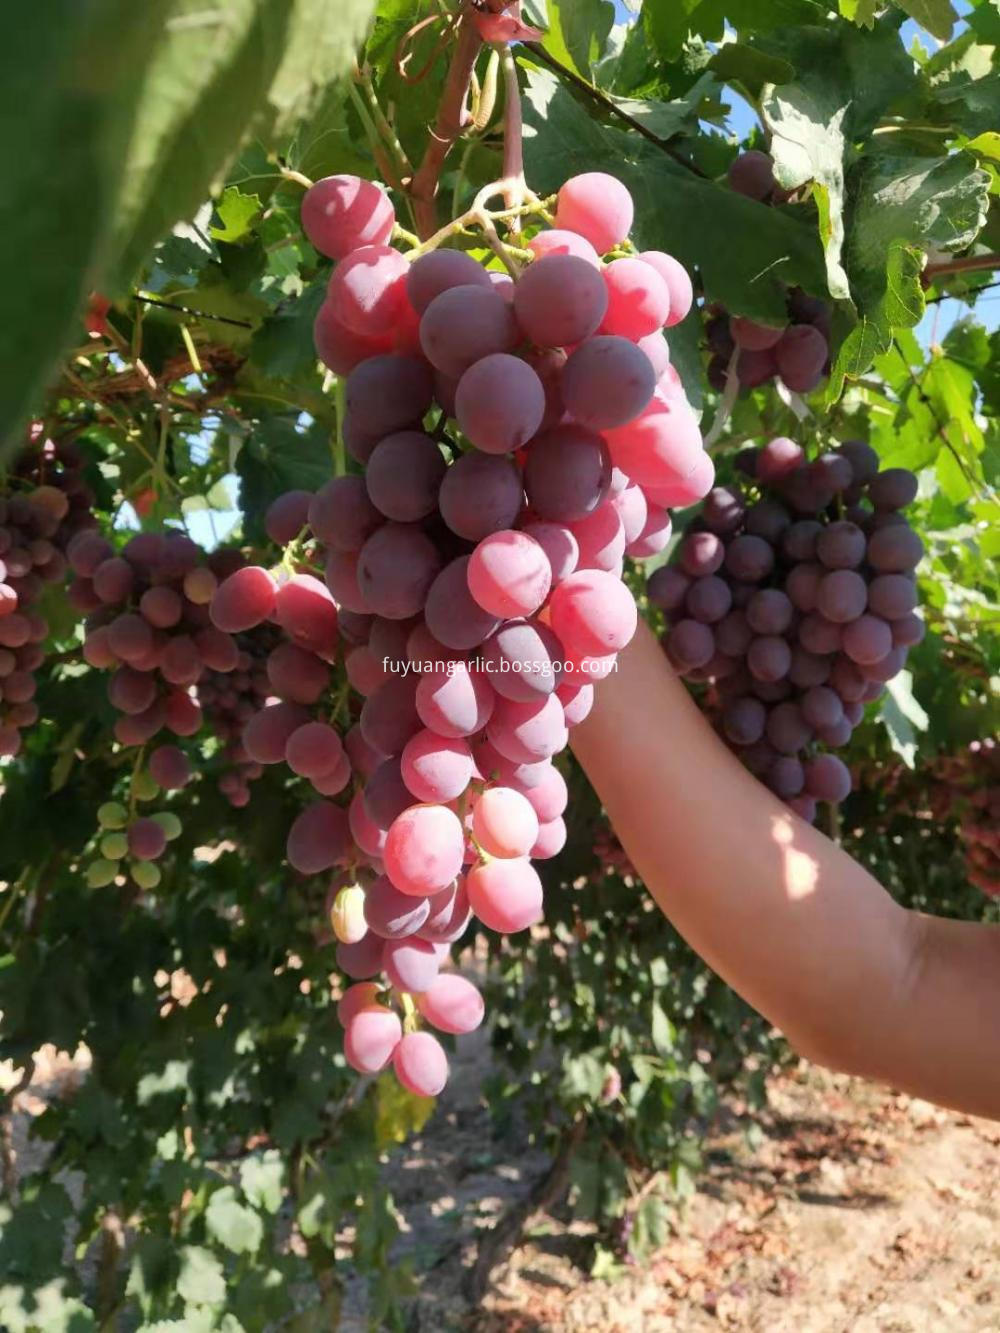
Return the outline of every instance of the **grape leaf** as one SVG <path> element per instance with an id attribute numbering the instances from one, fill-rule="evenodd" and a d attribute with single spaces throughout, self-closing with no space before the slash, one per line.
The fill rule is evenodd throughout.
<path id="1" fill-rule="evenodd" d="M 699 266 L 707 299 L 723 301 L 730 310 L 773 322 L 785 316 L 785 284 L 825 291 L 820 246 L 811 230 L 786 214 L 770 209 L 696 175 L 647 140 L 596 123 L 548 71 L 529 70 L 525 102 L 525 157 L 530 185 L 544 193 L 551 192 L 576 171 L 603 170 L 621 179 L 633 194 L 636 210 L 633 238 L 641 248 L 662 248 L 673 254 L 691 270 Z"/>
<path id="2" fill-rule="evenodd" d="M 251 236 L 251 224 L 261 211 L 261 201 L 256 195 L 244 194 L 233 185 L 225 189 L 214 210 L 219 222 L 210 227 L 209 234 L 215 240 L 231 244 Z"/>
<path id="3" fill-rule="evenodd" d="M 880 5 L 878 0 L 839 0 L 839 11 L 842 16 L 859 25 L 868 28 L 872 27 Z"/>
<path id="4" fill-rule="evenodd" d="M 234 1254 L 252 1254 L 259 1248 L 263 1238 L 263 1226 L 261 1218 L 255 1211 L 238 1201 L 232 1186 L 224 1186 L 212 1193 L 205 1214 L 206 1227 L 211 1236 Z"/>
<path id="5" fill-rule="evenodd" d="M 52 0 L 48 4 L 27 6 L 5 28 L 4 78 L 0 81 L 0 136 L 6 148 L 0 220 L 4 243 L 0 251 L 0 278 L 8 336 L 0 363 L 0 457 L 17 444 L 15 433 L 73 331 L 74 321 L 89 283 L 94 284 L 108 217 L 121 177 L 123 163 L 145 76 L 169 8 L 169 0 L 153 0 L 137 8 L 130 0 L 109 0 L 101 5 L 81 5 L 71 0 Z"/>
<path id="6" fill-rule="evenodd" d="M 185 1301 L 195 1305 L 219 1304 L 225 1299 L 226 1287 L 223 1268 L 219 1259 L 204 1247 L 188 1245 L 182 1248 L 180 1256 L 180 1271 L 177 1281 L 177 1293 Z"/>
<path id="7" fill-rule="evenodd" d="M 860 321 L 840 345 L 827 392 L 831 400 L 838 396 L 845 375 L 856 377 L 864 373 L 876 354 L 888 349 L 894 327 L 914 328 L 923 314 L 924 300 L 920 280 L 922 258 L 919 246 L 962 250 L 972 243 L 984 221 L 988 204 L 989 177 L 967 153 L 940 158 L 889 155 L 863 158 L 852 171 L 849 182 L 850 210 L 844 257 Z"/>
<path id="8" fill-rule="evenodd" d="M 764 84 L 787 84 L 795 78 L 795 68 L 789 61 L 769 54 L 753 46 L 737 42 L 728 42 L 721 46 L 709 63 L 709 67 L 722 82 L 739 82 L 755 97 L 759 97 Z"/>
<path id="9" fill-rule="evenodd" d="M 614 5 L 607 0 L 567 0 L 563 3 L 551 0 L 548 6 L 548 30 L 542 42 L 545 49 L 557 60 L 575 67 L 579 73 L 589 80 L 594 66 L 604 53 L 615 18 Z"/>
<path id="10" fill-rule="evenodd" d="M 945 42 L 950 41 L 954 25 L 959 17 L 949 0 L 892 0 L 895 4 L 936 38 Z"/>
<path id="11" fill-rule="evenodd" d="M 767 50 L 780 53 L 800 72 L 795 80 L 767 90 L 761 101 L 761 112 L 772 135 L 770 149 L 779 183 L 790 189 L 810 182 L 818 210 L 820 231 L 826 257 L 829 292 L 837 299 L 850 299 L 850 287 L 841 259 L 844 236 L 844 166 L 853 144 L 869 135 L 883 110 L 916 84 L 911 62 L 900 45 L 895 27 L 883 25 L 871 34 L 843 25 L 831 30 L 802 28 L 769 41 Z"/>

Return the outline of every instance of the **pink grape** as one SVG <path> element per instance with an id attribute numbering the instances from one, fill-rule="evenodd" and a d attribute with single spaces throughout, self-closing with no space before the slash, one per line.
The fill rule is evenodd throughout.
<path id="1" fill-rule="evenodd" d="M 608 308 L 608 292 L 601 275 L 588 261 L 569 254 L 554 254 L 535 260 L 523 274 L 515 286 L 514 307 L 518 323 L 529 339 L 540 347 L 563 347 L 580 342 L 597 330 Z"/>
<path id="2" fill-rule="evenodd" d="M 243 743 L 251 759 L 262 764 L 275 764 L 284 760 L 288 741 L 297 729 L 309 722 L 309 715 L 306 709 L 296 704 L 288 702 L 271 703 L 250 718 L 243 731 Z"/>
<path id="3" fill-rule="evenodd" d="M 290 640 L 299 647 L 326 659 L 332 659 L 336 651 L 338 620 L 336 605 L 327 587 L 319 579 L 307 574 L 296 574 L 279 585 L 276 592 L 274 617 Z"/>
<path id="4" fill-rule="evenodd" d="M 416 690 L 416 708 L 423 725 L 442 736 L 455 738 L 471 736 L 487 725 L 495 703 L 495 694 L 487 678 L 464 663 L 456 663 L 454 671 L 442 669 L 427 673 L 422 676 Z"/>
<path id="5" fill-rule="evenodd" d="M 269 506 L 264 517 L 265 529 L 269 538 L 278 545 L 285 546 L 295 539 L 306 524 L 312 493 L 301 489 L 295 489 L 278 496 Z"/>
<path id="6" fill-rule="evenodd" d="M 324 579 L 337 605 L 339 614 L 346 612 L 365 615 L 374 614 L 361 590 L 358 579 L 359 553 L 355 552 L 347 553 L 332 550 L 328 552 L 324 572 Z"/>
<path id="7" fill-rule="evenodd" d="M 606 497 L 610 483 L 610 459 L 604 437 L 579 425 L 565 424 L 553 428 L 535 437 L 529 450 L 524 477 L 528 499 L 537 516 L 545 520 L 563 523 L 583 518 L 594 511 Z"/>
<path id="8" fill-rule="evenodd" d="M 531 803 L 524 795 L 510 787 L 490 787 L 478 797 L 473 808 L 473 835 L 484 851 L 495 857 L 520 857 L 528 854 L 537 837 L 539 820 Z"/>
<path id="9" fill-rule="evenodd" d="M 465 847 L 464 831 L 456 815 L 446 806 L 427 804 L 415 806 L 399 815 L 388 831 L 384 855 L 385 870 L 394 886 L 402 892 L 415 896 L 428 896 L 448 887 L 461 870 Z"/>
<path id="10" fill-rule="evenodd" d="M 602 656 L 619 651 L 631 640 L 637 626 L 637 612 L 634 600 L 627 586 L 611 574 L 598 570 L 581 570 L 568 577 L 553 591 L 549 605 L 552 628 L 572 657 Z"/>
<path id="11" fill-rule="evenodd" d="M 665 324 L 670 312 L 670 298 L 668 288 L 656 270 L 639 258 L 627 257 L 613 261 L 604 268 L 603 275 L 608 294 L 608 306 L 601 326 L 602 332 L 621 336 L 627 339 L 637 339 L 655 332 Z"/>
<path id="12" fill-rule="evenodd" d="M 345 671 L 352 688 L 365 698 L 372 694 L 388 676 L 381 662 L 367 645 L 361 645 L 351 650 L 344 658 Z"/>
<path id="13" fill-rule="evenodd" d="M 427 989 L 438 974 L 440 966 L 440 958 L 435 945 L 431 942 L 412 936 L 407 938 L 386 940 L 383 951 L 383 968 L 391 984 L 402 992 L 419 993 Z"/>
<path id="14" fill-rule="evenodd" d="M 546 407 L 545 390 L 536 372 L 523 359 L 501 352 L 486 356 L 469 367 L 459 379 L 455 399 L 455 414 L 462 431 L 478 449 L 491 454 L 504 454 L 518 449 L 534 435 L 541 424 Z"/>
<path id="15" fill-rule="evenodd" d="M 557 855 L 565 846 L 567 839 L 567 829 L 564 821 L 561 816 L 540 825 L 538 836 L 530 852 L 531 857 L 535 859 L 549 859 Z"/>
<path id="16" fill-rule="evenodd" d="M 639 259 L 654 268 L 668 289 L 670 307 L 668 316 L 664 322 L 666 327 L 673 327 L 682 321 L 690 311 L 694 297 L 691 279 L 686 269 L 676 258 L 662 251 L 651 250 L 640 252 Z"/>
<path id="17" fill-rule="evenodd" d="M 694 414 L 685 400 L 666 398 L 658 389 L 648 406 L 633 420 L 624 426 L 605 432 L 605 438 L 614 463 L 631 479 L 644 487 L 669 485 L 685 478 L 694 470 L 703 454 L 701 434 Z"/>
<path id="18" fill-rule="evenodd" d="M 338 732 L 326 723 L 311 721 L 299 727 L 289 736 L 285 749 L 285 760 L 294 773 L 310 778 L 317 778 L 329 774 L 341 764 L 343 748 Z"/>
<path id="19" fill-rule="evenodd" d="M 128 830 L 127 835 L 129 854 L 138 860 L 149 861 L 158 859 L 163 853 L 167 844 L 166 834 L 161 825 L 154 819 L 143 817 L 133 821 Z"/>
<path id="20" fill-rule="evenodd" d="M 604 254 L 626 239 L 632 224 L 634 210 L 631 197 L 625 186 L 614 177 L 602 172 L 587 172 L 570 178 L 561 186 L 557 198 L 555 220 L 556 228 L 564 228 L 583 236 L 591 243 L 597 253 Z"/>
<path id="21" fill-rule="evenodd" d="M 395 1049 L 393 1057 L 393 1066 L 400 1083 L 416 1096 L 435 1097 L 442 1091 L 448 1079 L 448 1061 L 444 1050 L 433 1036 L 425 1032 L 413 1032 L 404 1036 Z"/>
<path id="22" fill-rule="evenodd" d="M 476 286 L 487 288 L 491 286 L 490 274 L 465 251 L 441 248 L 430 252 L 414 261 L 410 266 L 406 284 L 409 300 L 418 315 L 422 315 L 434 299 L 444 291 L 459 286 Z"/>
<path id="23" fill-rule="evenodd" d="M 402 939 L 413 935 L 427 922 L 431 909 L 431 899 L 419 898 L 400 893 L 385 875 L 381 875 L 366 889 L 364 910 L 369 929 L 383 939 Z"/>
<path id="24" fill-rule="evenodd" d="M 350 1019 L 362 1009 L 374 1007 L 383 988 L 377 983 L 373 982 L 358 982 L 346 989 L 338 1002 L 337 1009 L 337 1016 L 341 1026 L 346 1027 Z"/>
<path id="25" fill-rule="evenodd" d="M 692 504 L 707 495 L 713 486 L 715 475 L 714 464 L 709 454 L 702 451 L 698 456 L 691 471 L 684 476 L 675 476 L 668 481 L 650 484 L 642 483 L 642 488 L 648 500 L 665 508 L 682 508 Z"/>
<path id="26" fill-rule="evenodd" d="M 623 522 L 612 501 L 606 500 L 599 508 L 585 518 L 572 523 L 570 527 L 578 543 L 579 551 L 578 569 L 590 569 L 598 569 L 620 575 L 626 547 L 626 536 Z"/>
<path id="27" fill-rule="evenodd" d="M 355 552 L 361 549 L 365 541 L 383 522 L 383 517 L 371 502 L 362 477 L 347 475 L 331 479 L 311 499 L 308 515 L 309 524 L 317 539 L 328 547 L 341 552 Z"/>
<path id="28" fill-rule="evenodd" d="M 536 236 L 527 242 L 527 248 L 538 258 L 552 254 L 569 254 L 585 260 L 596 268 L 600 268 L 600 258 L 593 246 L 586 238 L 575 232 L 558 228 L 540 231 Z"/>
<path id="29" fill-rule="evenodd" d="M 355 980 L 366 980 L 376 975 L 381 969 L 384 941 L 372 932 L 368 933 L 355 943 L 340 942 L 337 946 L 335 956 L 338 967 L 347 975 Z"/>
<path id="30" fill-rule="evenodd" d="M 551 585 L 551 567 L 542 547 L 530 536 L 518 531 L 509 530 L 488 536 L 479 543 L 469 560 L 466 572 L 469 590 L 478 605 L 492 615 L 503 618 L 532 615 L 544 603 Z"/>
<path id="31" fill-rule="evenodd" d="M 561 581 L 576 569 L 579 558 L 579 546 L 571 529 L 563 524 L 547 522 L 532 522 L 521 530 L 541 545 L 550 564 L 552 586 Z"/>
<path id="32" fill-rule="evenodd" d="M 568 801 L 568 791 L 565 780 L 560 771 L 551 764 L 546 764 L 541 780 L 533 785 L 525 785 L 513 780 L 510 784 L 527 798 L 535 812 L 540 823 L 546 823 L 561 816 L 565 811 Z"/>
<path id="33" fill-rule="evenodd" d="M 288 835 L 286 852 L 289 862 L 300 873 L 308 875 L 320 873 L 331 868 L 349 854 L 351 839 L 347 815 L 342 808 L 328 801 L 317 801 L 305 808 L 294 821 Z"/>
<path id="34" fill-rule="evenodd" d="M 329 683 L 329 668 L 320 658 L 293 643 L 285 641 L 281 643 L 271 651 L 267 659 L 267 676 L 276 694 L 283 699 L 302 704 L 311 704 L 317 701 Z"/>
<path id="35" fill-rule="evenodd" d="M 348 807 L 348 821 L 351 834 L 355 844 L 370 857 L 381 858 L 384 849 L 386 834 L 370 818 L 365 808 L 362 790 L 356 790 Z"/>
<path id="36" fill-rule="evenodd" d="M 177 624 L 181 619 L 184 609 L 183 598 L 173 589 L 166 586 L 154 586 L 146 590 L 140 598 L 139 609 L 146 622 L 158 628 L 168 628 Z"/>
<path id="37" fill-rule="evenodd" d="M 487 928 L 506 934 L 518 932 L 538 922 L 542 918 L 543 894 L 541 880 L 528 859 L 524 857 L 512 859 L 498 859 L 477 865 L 470 871 L 466 879 L 466 886 L 472 911 Z"/>
<path id="38" fill-rule="evenodd" d="M 473 450 L 461 456 L 447 469 L 438 494 L 438 506 L 444 522 L 457 535 L 471 541 L 478 541 L 494 532 L 513 526 L 523 505 L 523 489 L 520 475 L 516 467 L 506 459 Z"/>
<path id="39" fill-rule="evenodd" d="M 358 247 L 385 244 L 391 236 L 395 222 L 395 214 L 391 201 L 373 182 L 349 175 L 334 175 L 317 180 L 302 198 L 301 217 L 303 228 L 312 245 L 323 254 L 334 259 L 342 259 Z"/>
<path id="40" fill-rule="evenodd" d="M 387 1066 L 401 1043 L 402 1028 L 398 1014 L 379 1005 L 373 1005 L 358 1010 L 349 1017 L 345 1025 L 344 1054 L 349 1065 L 358 1072 L 364 1074 L 375 1074 Z"/>
<path id="41" fill-rule="evenodd" d="M 512 309 L 492 287 L 464 285 L 447 289 L 432 300 L 420 320 L 420 344 L 427 359 L 438 371 L 457 379 L 472 365 L 487 355 L 511 350 L 519 340 Z"/>
<path id="42" fill-rule="evenodd" d="M 562 394 L 566 409 L 581 424 L 596 430 L 620 426 L 630 421 L 648 405 L 655 387 L 656 375 L 648 356 L 629 338 L 605 335 L 589 338 L 577 347 L 568 359 L 562 373 Z"/>
<path id="43" fill-rule="evenodd" d="M 477 988 L 463 977 L 455 973 L 446 972 L 439 974 L 427 989 L 417 997 L 417 1007 L 422 1017 L 439 1030 L 454 1035 L 460 1035 L 474 1031 L 481 1025 L 485 1011 L 483 999 Z"/>
<path id="44" fill-rule="evenodd" d="M 573 727 L 586 719 L 592 709 L 594 700 L 594 685 L 589 683 L 566 683 L 558 687 L 557 694 L 563 706 L 565 720 L 567 727 Z"/>
<path id="45" fill-rule="evenodd" d="M 218 629 L 231 633 L 246 631 L 268 620 L 275 611 L 277 592 L 276 584 L 268 571 L 258 566 L 246 566 L 232 574 L 220 584 L 211 602 L 210 611 L 212 622 Z"/>
<path id="46" fill-rule="evenodd" d="M 340 322 L 354 332 L 368 338 L 384 336 L 391 333 L 402 317 L 407 304 L 406 283 L 409 265 L 402 254 L 385 244 L 369 244 L 353 250 L 337 264 L 329 284 L 328 297 Z"/>
<path id="47" fill-rule="evenodd" d="M 192 775 L 190 763 L 185 754 L 177 746 L 163 745 L 152 751 L 149 758 L 149 773 L 156 783 L 167 791 L 185 787 Z"/>
<path id="48" fill-rule="evenodd" d="M 426 728 L 409 739 L 401 754 L 401 774 L 404 782 L 417 801 L 446 802 L 457 799 L 465 790 L 473 774 L 472 752 L 465 740 L 440 736 Z"/>
<path id="49" fill-rule="evenodd" d="M 516 763 L 532 764 L 550 758 L 566 746 L 567 732 L 561 704 L 553 693 L 531 702 L 521 702 L 499 697 L 486 729 L 488 740 L 503 757 Z"/>

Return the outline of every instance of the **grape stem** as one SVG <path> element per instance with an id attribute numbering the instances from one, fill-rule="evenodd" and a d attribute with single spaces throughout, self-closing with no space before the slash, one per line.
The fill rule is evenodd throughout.
<path id="1" fill-rule="evenodd" d="M 703 440 L 704 449 L 708 450 L 718 441 L 730 418 L 738 395 L 740 384 L 737 372 L 737 363 L 739 355 L 739 348 L 735 346 L 727 366 L 725 385 L 711 428 Z"/>
<path id="2" fill-rule="evenodd" d="M 523 204 L 527 191 L 523 165 L 523 127 L 520 96 L 516 65 L 511 47 L 504 45 L 501 52 L 505 99 L 504 106 L 504 142 L 502 175 L 505 183 L 504 200 L 508 209 L 515 208 Z M 516 215 L 512 218 L 510 230 L 515 233 L 520 230 L 520 219 Z"/>
<path id="3" fill-rule="evenodd" d="M 412 995 L 408 992 L 401 992 L 400 998 L 404 1015 L 403 1028 L 406 1035 L 418 1030 L 419 1022 L 417 1011 Z"/>
<path id="4" fill-rule="evenodd" d="M 278 172 L 282 178 L 296 183 L 307 189 L 311 188 L 314 183 L 312 179 L 297 170 L 291 169 L 279 164 Z"/>
<path id="5" fill-rule="evenodd" d="M 417 232 L 423 238 L 433 237 L 436 221 L 436 200 L 442 168 L 448 153 L 464 128 L 467 97 L 476 60 L 483 42 L 475 25 L 470 20 L 470 6 L 467 1 L 457 22 L 458 34 L 437 115 L 423 158 L 409 185 L 408 193 L 412 201 Z"/>

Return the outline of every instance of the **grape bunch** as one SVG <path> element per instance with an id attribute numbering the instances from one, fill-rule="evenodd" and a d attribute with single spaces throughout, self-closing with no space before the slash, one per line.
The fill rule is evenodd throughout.
<path id="1" fill-rule="evenodd" d="M 655 571 L 648 582 L 648 598 L 667 615 L 666 652 L 681 676 L 709 684 L 708 707 L 722 735 L 750 770 L 805 819 L 814 820 L 817 801 L 841 802 L 851 789 L 850 771 L 834 751 L 846 745 L 868 702 L 878 698 L 906 661 L 908 649 L 923 638 L 914 573 L 923 545 L 900 511 L 917 495 L 914 474 L 894 467 L 880 472 L 877 454 L 862 441 L 848 441 L 808 462 L 800 445 L 779 437 L 759 449 L 744 450 L 736 459 L 747 486 L 714 488 L 678 548 L 676 561 Z"/>
<path id="2" fill-rule="evenodd" d="M 721 392 L 725 385 L 727 370 L 734 352 L 739 350 L 734 368 L 741 388 L 754 389 L 777 377 L 791 392 L 810 393 L 829 373 L 830 308 L 827 303 L 794 286 L 787 291 L 785 320 L 769 326 L 742 316 L 731 316 L 717 303 L 707 308 L 705 331 L 710 354 L 708 381 Z M 756 149 L 739 155 L 728 169 L 729 186 L 741 194 L 764 203 L 783 203 L 790 197 L 775 181 L 772 158 Z"/>
<path id="3" fill-rule="evenodd" d="M 196 685 L 196 697 L 205 721 L 206 728 L 222 742 L 221 757 L 226 766 L 218 780 L 218 788 L 234 808 L 246 807 L 250 799 L 249 784 L 262 776 L 263 766 L 247 753 L 242 737 L 243 731 L 248 722 L 268 704 L 277 702 L 267 671 L 267 658 L 280 642 L 280 630 L 270 625 L 262 625 L 256 630 L 234 636 L 238 654 L 233 671 L 206 670 Z"/>
<path id="4" fill-rule="evenodd" d="M 633 202 L 618 180 L 595 172 L 566 182 L 557 197 L 554 227 L 520 236 L 533 260 L 513 275 L 450 248 L 402 253 L 389 245 L 396 224 L 390 200 L 371 182 L 336 176 L 315 184 L 303 199 L 303 224 L 315 248 L 337 261 L 315 328 L 318 355 L 346 384 L 343 438 L 357 472 L 332 479 L 307 502 L 308 538 L 324 550 L 324 565 L 276 578 L 260 565 L 240 569 L 221 585 L 210 608 L 215 626 L 235 635 L 274 620 L 286 635 L 266 667 L 278 701 L 263 708 L 243 730 L 246 754 L 261 764 L 282 762 L 312 787 L 314 797 L 289 830 L 287 860 L 303 875 L 336 873 L 330 904 L 339 966 L 355 983 L 340 1002 L 347 1061 L 368 1074 L 391 1063 L 406 1088 L 430 1096 L 441 1090 L 448 1071 L 445 1051 L 419 1020 L 446 1032 L 468 1031 L 482 1019 L 482 1003 L 472 986 L 440 968 L 473 914 L 486 928 L 505 933 L 526 929 L 542 918 L 542 884 L 531 860 L 556 855 L 565 841 L 566 784 L 553 761 L 591 705 L 595 682 L 610 671 L 638 622 L 635 603 L 621 577 L 625 556 L 644 558 L 663 549 L 670 535 L 669 508 L 705 495 L 715 475 L 662 333 L 691 306 L 691 282 L 672 257 L 627 246 Z M 303 498 L 290 496 L 268 526 L 288 539 L 301 518 Z M 345 697 L 332 659 L 338 642 L 350 697 Z"/>
<path id="5" fill-rule="evenodd" d="M 75 443 L 46 440 L 41 422 L 31 425 L 28 446 L 13 464 L 0 499 L 0 757 L 17 755 L 21 746 L 21 731 L 35 722 L 40 714 L 34 698 L 36 690 L 35 673 L 45 660 L 44 645 L 50 626 L 36 607 L 46 585 L 63 582 L 67 573 L 65 548 L 74 535 L 93 523 L 91 512 L 94 496 L 82 474 L 83 457 Z"/>

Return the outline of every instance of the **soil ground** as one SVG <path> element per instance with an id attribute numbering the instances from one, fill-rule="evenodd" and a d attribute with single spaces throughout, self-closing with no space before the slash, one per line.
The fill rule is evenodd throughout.
<path id="1" fill-rule="evenodd" d="M 708 1166 L 666 1245 L 638 1267 L 623 1267 L 613 1281 L 592 1278 L 594 1232 L 561 1208 L 532 1216 L 511 1258 L 494 1270 L 487 1296 L 471 1309 L 462 1286 L 480 1235 L 503 1211 L 524 1198 L 549 1166 L 544 1153 L 493 1142 L 477 1088 L 489 1061 L 486 1043 L 463 1038 L 460 1065 L 422 1135 L 394 1157 L 388 1169 L 402 1224 L 398 1258 L 412 1261 L 421 1285 L 409 1328 L 415 1333 L 691 1333 L 719 1329 L 766 1333 L 994 1333 L 1000 1329 L 1000 1124 L 975 1119 L 804 1064 L 771 1081 L 769 1110 L 749 1119 L 743 1106 L 731 1101 L 706 1146 Z M 37 1150 L 24 1133 L 46 1100 L 85 1077 L 86 1061 L 41 1052 L 32 1084 L 18 1095 L 14 1140 L 18 1176 L 37 1165 Z M 364 1287 L 351 1283 L 342 1333 L 366 1331 Z"/>

